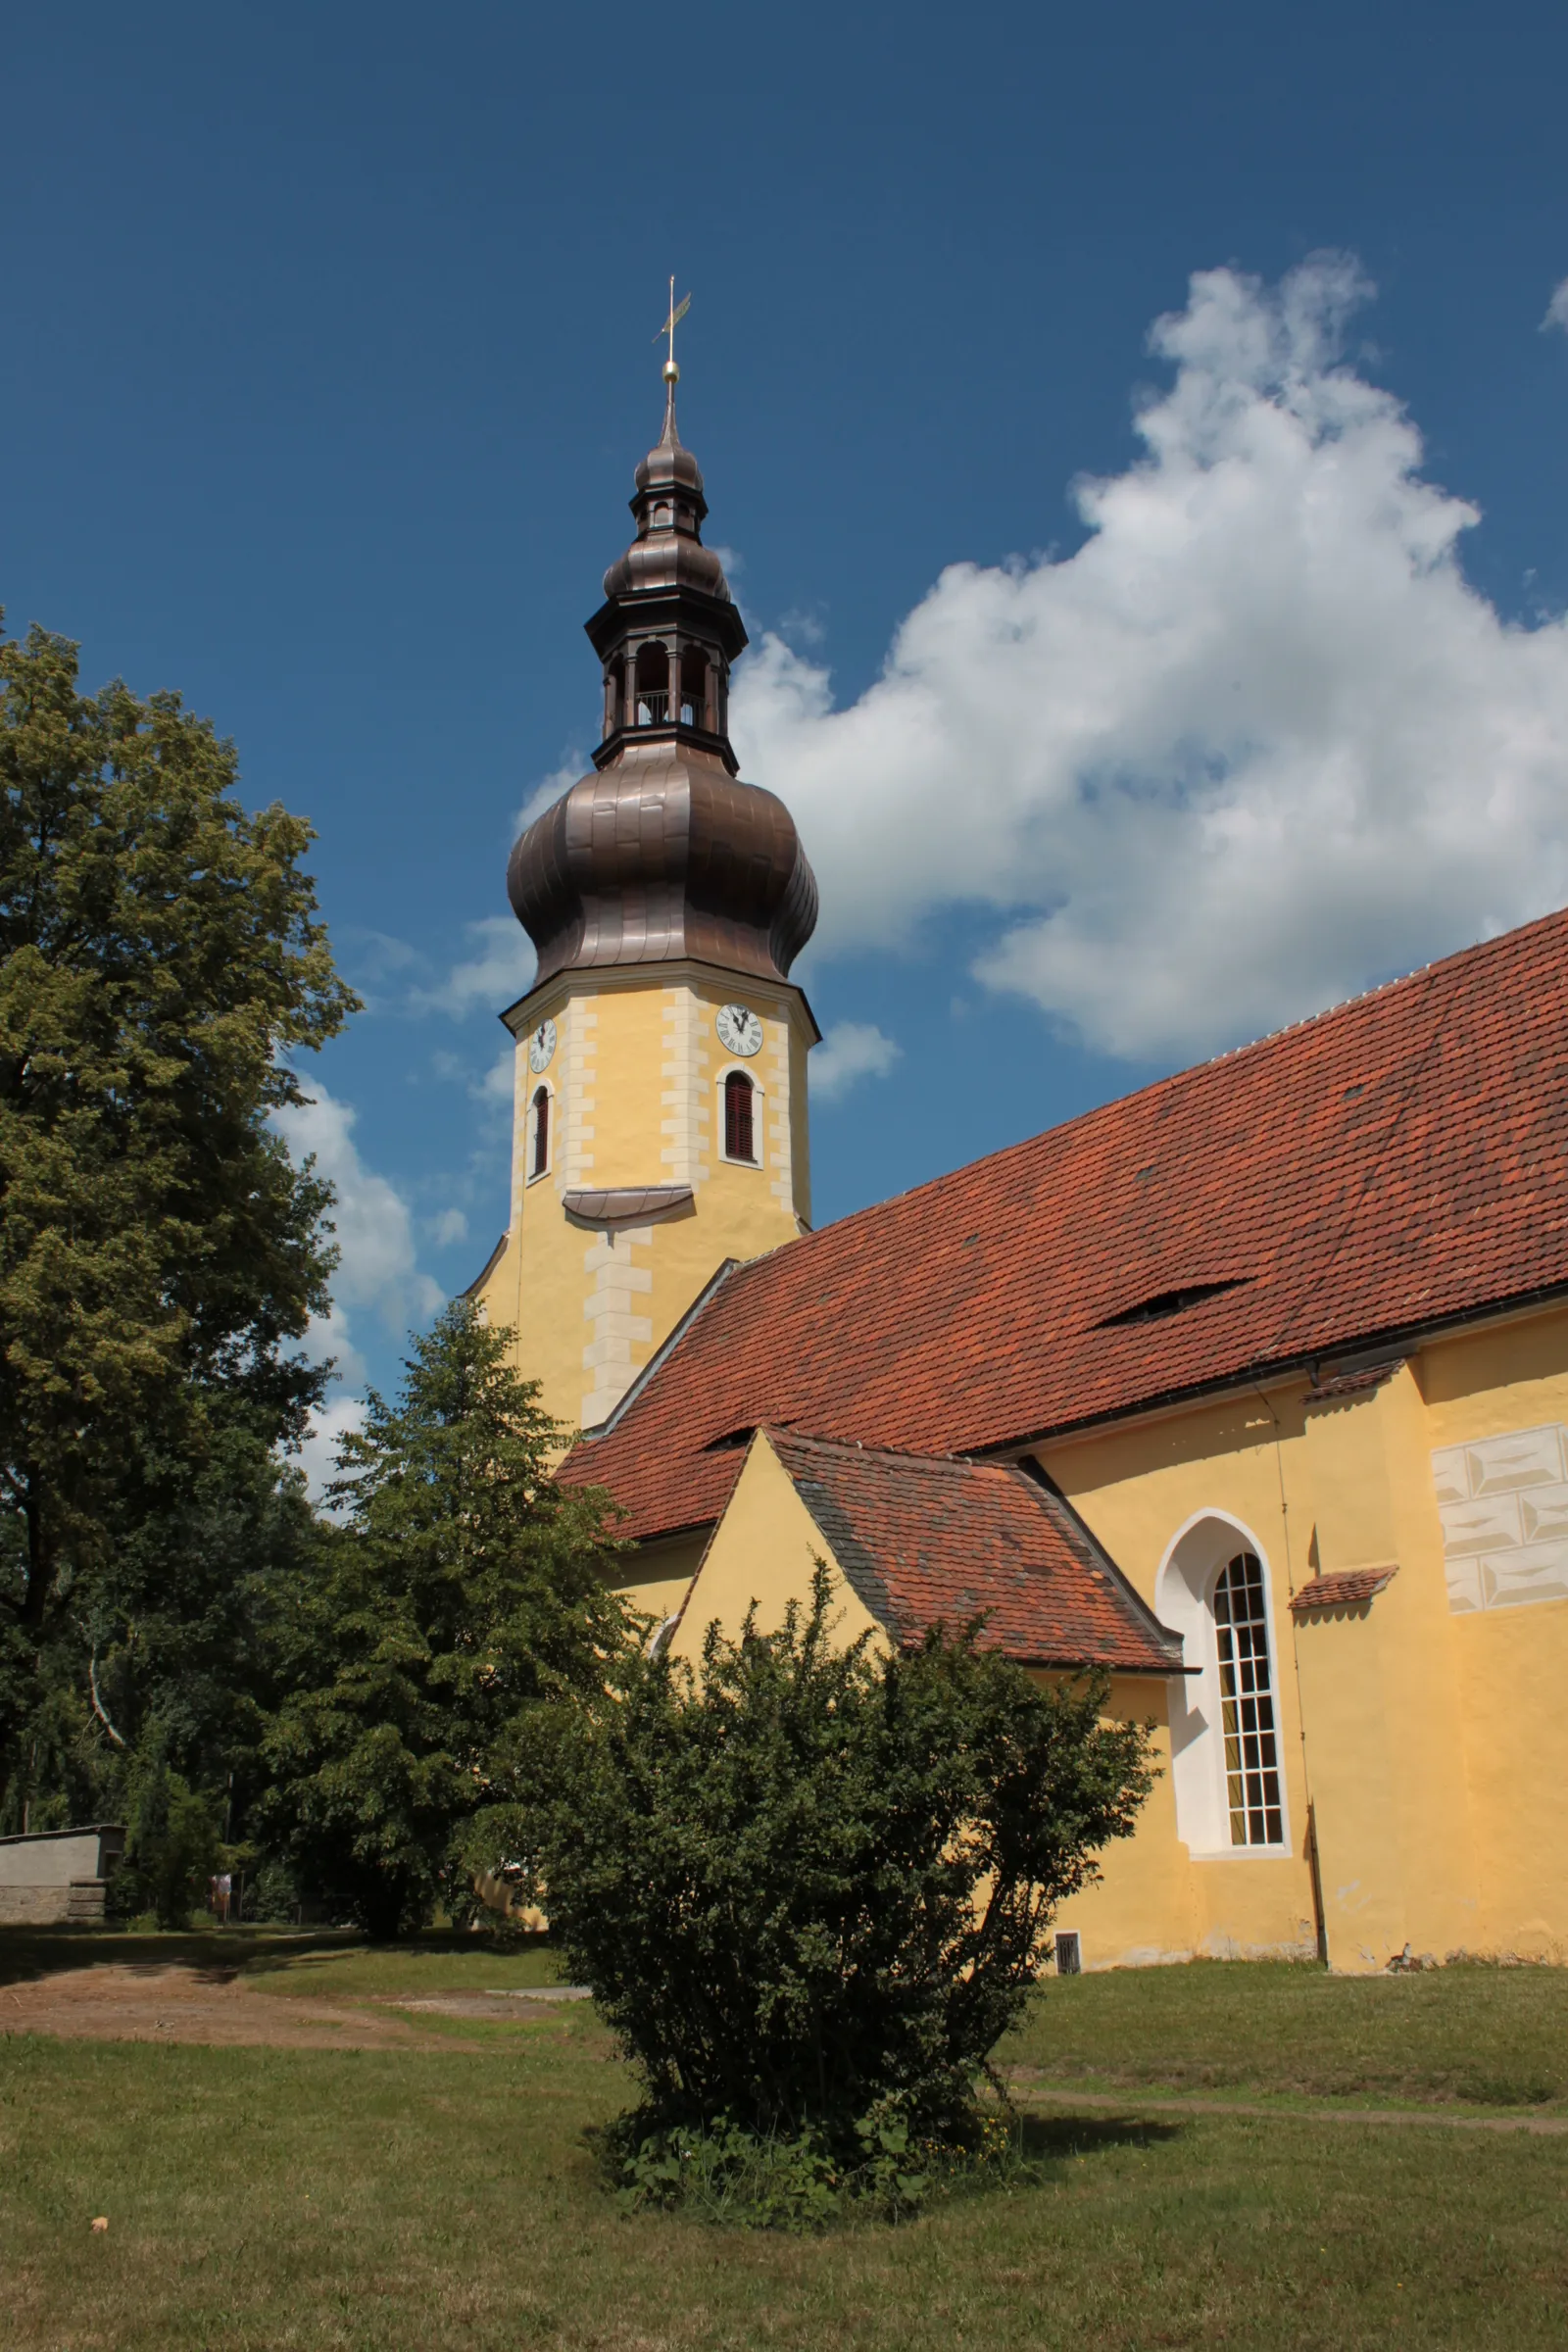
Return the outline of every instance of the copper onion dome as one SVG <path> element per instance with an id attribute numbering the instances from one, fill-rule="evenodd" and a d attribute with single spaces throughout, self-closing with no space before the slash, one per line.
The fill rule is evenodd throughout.
<path id="1" fill-rule="evenodd" d="M 727 733 L 728 669 L 748 641 L 717 556 L 700 541 L 707 510 L 701 469 L 677 437 L 671 359 L 663 432 L 635 472 L 636 539 L 604 575 L 605 603 L 585 626 L 604 666 L 604 721 L 594 768 L 520 835 L 507 870 L 510 902 L 539 953 L 536 986 L 563 971 L 690 957 L 760 977 L 783 977 L 816 925 L 817 887 L 789 812 L 777 796 L 740 780 Z"/>

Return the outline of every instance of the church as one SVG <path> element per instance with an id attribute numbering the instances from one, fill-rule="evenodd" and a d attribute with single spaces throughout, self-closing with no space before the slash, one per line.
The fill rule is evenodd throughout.
<path id="1" fill-rule="evenodd" d="M 815 924 L 816 883 L 785 805 L 740 775 L 727 734 L 728 677 L 747 636 L 704 525 L 704 477 L 677 435 L 672 356 L 662 438 L 635 470 L 635 533 L 586 629 L 603 670 L 602 738 L 592 769 L 521 835 L 508 869 L 511 903 L 538 952 L 535 983 L 503 1016 L 515 1041 L 514 1165 L 508 1230 L 469 1295 L 517 1336 L 517 1363 L 575 1438 L 561 1476 L 606 1488 L 624 1513 L 625 1588 L 678 1656 L 697 1657 L 708 1624 L 775 1623 L 825 1561 L 845 1631 L 899 1644 L 984 1614 L 984 1639 L 1039 1677 L 1105 1670 L 1111 1710 L 1154 1725 L 1160 1774 L 1137 1830 L 1057 1921 L 1059 1964 L 1098 1968 L 1206 1956 L 1314 1956 L 1352 1973 L 1431 1954 L 1568 1960 L 1568 914 L 1550 915 L 814 1232 L 810 1214 L 808 1059 L 819 1032 L 790 969 Z"/>

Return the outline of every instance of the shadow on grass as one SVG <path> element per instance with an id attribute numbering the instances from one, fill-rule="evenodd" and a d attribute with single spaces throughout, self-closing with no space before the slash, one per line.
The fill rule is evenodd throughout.
<path id="1" fill-rule="evenodd" d="M 1025 2114 L 1021 2119 L 1021 2155 L 1026 2164 L 1047 2172 L 1074 2158 L 1125 2148 L 1141 2150 L 1156 2148 L 1190 2136 L 1191 2127 L 1187 2122 L 1156 2122 L 1131 2115 L 1124 2117 L 1097 2115 L 1090 2117 L 1056 2114 L 1046 2116 Z"/>
<path id="2" fill-rule="evenodd" d="M 388 1944 L 374 1944 L 352 1929 L 283 1930 L 214 1929 L 189 1933 L 118 1931 L 100 1928 L 61 1928 L 45 1932 L 0 1926 L 0 1984 L 16 1984 L 101 1965 L 124 1967 L 148 1975 L 175 1966 L 191 1967 L 207 1983 L 227 1983 L 237 1976 L 312 1970 L 349 1953 L 475 1954 L 490 1949 L 512 1953 L 548 1945 L 545 1935 L 492 1941 L 471 1932 L 432 1930 Z"/>
<path id="3" fill-rule="evenodd" d="M 431 1929 L 393 1941 L 377 1942 L 351 1931 L 313 1936 L 302 1935 L 274 1938 L 261 1944 L 239 1964 L 247 1976 L 281 1972 L 308 1973 L 351 1951 L 364 1955 L 385 1954 L 407 1958 L 423 1956 L 511 1957 L 550 1948 L 547 1934 L 493 1936 L 482 1932 Z"/>

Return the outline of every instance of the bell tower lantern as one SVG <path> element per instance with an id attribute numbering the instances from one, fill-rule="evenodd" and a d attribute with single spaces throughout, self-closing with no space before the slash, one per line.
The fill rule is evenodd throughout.
<path id="1" fill-rule="evenodd" d="M 538 953 L 530 991 L 502 1016 L 516 1042 L 513 1175 L 509 1229 L 472 1291 L 493 1320 L 515 1328 L 519 1370 L 540 1381 L 544 1406 L 570 1428 L 599 1425 L 725 1260 L 753 1256 L 808 1230 L 810 1213 L 806 1058 L 818 1034 L 808 1002 L 787 973 L 816 923 L 816 885 L 787 808 L 772 794 L 740 779 L 727 729 L 730 669 L 748 641 L 717 556 L 701 542 L 707 509 L 702 472 L 677 432 L 672 348 L 662 436 L 635 470 L 634 540 L 604 575 L 604 602 L 585 626 L 602 667 L 602 730 L 592 768 L 519 837 L 508 866 L 510 902 Z"/>

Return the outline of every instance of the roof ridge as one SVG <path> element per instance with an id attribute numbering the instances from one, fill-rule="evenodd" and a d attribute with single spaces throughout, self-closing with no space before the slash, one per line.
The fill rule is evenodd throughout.
<path id="1" fill-rule="evenodd" d="M 1163 1075 L 898 1192 L 864 1205 L 744 1262 L 736 1269 L 743 1279 L 786 1251 L 801 1250 L 909 1201 L 1037 1147 L 1049 1137 L 1064 1136 L 1139 1102 L 1181 1087 L 1293 1038 L 1341 1019 L 1363 1006 L 1431 979 L 1450 967 L 1485 956 L 1549 925 L 1568 923 L 1568 908 L 1559 908 L 1380 982 L 1297 1020 Z"/>
<path id="2" fill-rule="evenodd" d="M 902 1462 L 917 1462 L 941 1468 L 960 1468 L 990 1471 L 1010 1468 L 1011 1464 L 980 1459 L 966 1452 L 895 1447 L 849 1439 L 833 1439 L 816 1436 L 792 1424 L 762 1420 L 756 1425 L 758 1434 L 766 1435 L 771 1444 L 776 1440 L 845 1454 L 853 1458 L 882 1458 Z"/>

